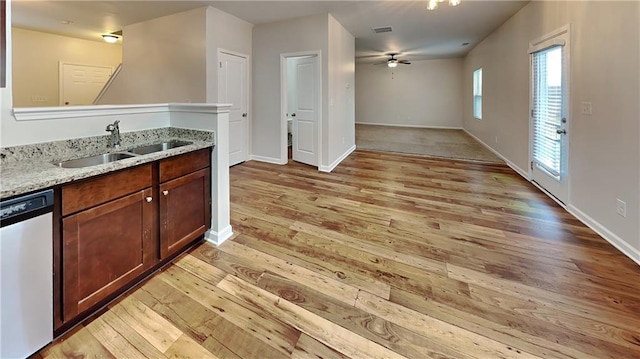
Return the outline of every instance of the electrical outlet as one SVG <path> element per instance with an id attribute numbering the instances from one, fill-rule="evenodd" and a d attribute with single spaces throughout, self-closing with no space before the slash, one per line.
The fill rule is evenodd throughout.
<path id="1" fill-rule="evenodd" d="M 616 207 L 617 214 L 618 214 L 623 217 L 626 218 L 626 202 L 623 201 L 619 199 L 617 199 L 617 209 Z"/>
<path id="2" fill-rule="evenodd" d="M 583 103 L 582 101 L 582 109 L 581 111 L 583 115 L 592 115 L 592 104 L 593 103 L 584 101 Z"/>

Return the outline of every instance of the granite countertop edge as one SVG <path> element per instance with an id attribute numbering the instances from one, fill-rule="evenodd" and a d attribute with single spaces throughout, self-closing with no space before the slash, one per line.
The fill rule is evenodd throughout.
<path id="1" fill-rule="evenodd" d="M 193 140 L 180 136 L 162 137 L 162 142 L 174 140 L 189 140 L 191 144 L 167 150 L 127 158 L 104 164 L 79 168 L 63 168 L 56 165 L 57 159 L 49 158 L 35 158 L 13 162 L 3 163 L 0 173 L 0 199 L 5 199 L 19 195 L 45 189 L 83 179 L 160 160 L 166 158 L 171 157 L 214 146 L 216 141 L 205 141 Z M 136 147 L 151 144 L 147 143 L 138 143 L 119 149 L 110 148 L 102 152 L 126 152 Z M 78 151 L 76 158 L 91 156 L 96 154 L 89 151 Z"/>

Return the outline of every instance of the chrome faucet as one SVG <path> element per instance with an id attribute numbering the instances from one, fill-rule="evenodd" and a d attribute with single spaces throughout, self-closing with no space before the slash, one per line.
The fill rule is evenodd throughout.
<path id="1" fill-rule="evenodd" d="M 117 149 L 120 148 L 120 142 L 121 140 L 120 135 L 119 124 L 120 120 L 116 120 L 113 124 L 108 124 L 106 128 L 106 131 L 111 133 L 110 139 L 110 143 L 113 147 Z"/>

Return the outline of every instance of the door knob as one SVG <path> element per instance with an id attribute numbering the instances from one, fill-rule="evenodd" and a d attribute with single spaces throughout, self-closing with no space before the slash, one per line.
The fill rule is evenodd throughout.
<path id="1" fill-rule="evenodd" d="M 296 117 L 296 114 L 294 113 L 290 116 L 292 117 Z"/>
<path id="2" fill-rule="evenodd" d="M 564 129 L 559 129 L 555 131 L 557 132 L 555 133 L 560 134 L 566 134 L 566 130 Z"/>
<path id="3" fill-rule="evenodd" d="M 166 195 L 164 196 L 168 195 L 169 191 L 168 190 L 164 190 L 162 191 L 163 195 Z"/>
<path id="4" fill-rule="evenodd" d="M 152 197 L 147 197 L 145 198 L 146 202 L 151 202 L 152 201 Z"/>
<path id="5" fill-rule="evenodd" d="M 247 113 L 243 113 L 242 116 L 244 118 L 248 117 L 247 116 Z"/>

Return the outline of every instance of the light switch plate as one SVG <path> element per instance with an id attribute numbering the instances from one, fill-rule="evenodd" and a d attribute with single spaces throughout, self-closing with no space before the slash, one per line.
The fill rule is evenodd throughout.
<path id="1" fill-rule="evenodd" d="M 583 102 L 582 103 L 582 109 L 581 111 L 583 115 L 592 115 L 592 103 L 590 102 L 585 101 Z"/>
<path id="2" fill-rule="evenodd" d="M 617 199 L 617 206 L 616 210 L 619 215 L 625 218 L 626 218 L 626 202 L 623 201 L 619 199 Z"/>

